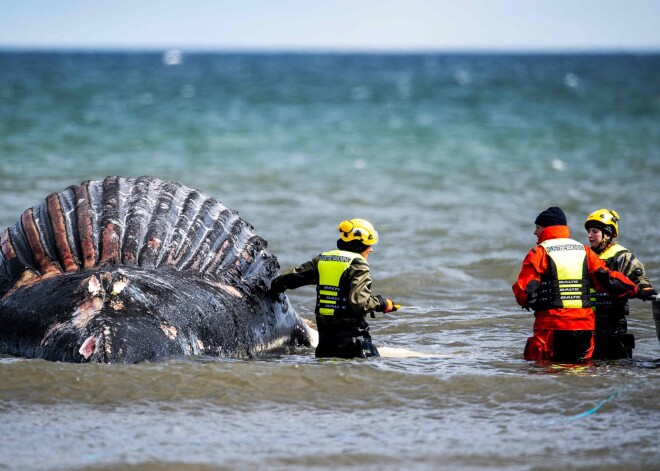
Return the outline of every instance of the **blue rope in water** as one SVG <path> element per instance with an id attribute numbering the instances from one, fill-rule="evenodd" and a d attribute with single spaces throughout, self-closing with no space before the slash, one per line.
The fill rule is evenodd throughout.
<path id="1" fill-rule="evenodd" d="M 589 410 L 570 417 L 566 420 L 574 420 L 582 418 L 590 415 L 594 413 L 606 403 L 621 395 L 624 390 L 630 386 L 623 386 L 607 398 L 600 401 L 596 406 Z"/>

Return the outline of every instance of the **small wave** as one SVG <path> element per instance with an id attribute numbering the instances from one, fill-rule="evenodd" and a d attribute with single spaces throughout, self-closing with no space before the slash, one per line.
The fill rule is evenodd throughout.
<path id="1" fill-rule="evenodd" d="M 162 60 L 165 65 L 170 66 L 175 66 L 181 64 L 183 55 L 181 51 L 177 49 L 168 49 L 163 55 Z"/>

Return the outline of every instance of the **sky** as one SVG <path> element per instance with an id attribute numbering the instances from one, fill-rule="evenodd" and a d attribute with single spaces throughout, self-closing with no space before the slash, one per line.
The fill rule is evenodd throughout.
<path id="1" fill-rule="evenodd" d="M 236 0 L 0 0 L 0 48 L 41 48 L 229 50 L 301 51 L 458 51 L 481 50 L 528 51 L 625 50 L 660 51 L 660 0 Z"/>

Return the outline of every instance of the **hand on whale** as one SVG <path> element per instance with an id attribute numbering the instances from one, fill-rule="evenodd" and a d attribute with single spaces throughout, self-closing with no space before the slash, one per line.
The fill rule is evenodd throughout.
<path id="1" fill-rule="evenodd" d="M 267 243 L 253 232 L 253 227 L 217 200 L 177 182 L 162 181 L 152 177 L 127 178 L 109 177 L 101 181 L 87 181 L 50 195 L 39 204 L 25 211 L 15 225 L 4 230 L 0 238 L 0 352 L 23 357 L 72 362 L 135 363 L 175 355 L 201 354 L 231 357 L 248 357 L 285 345 L 314 345 L 314 333 L 292 309 L 285 295 L 274 301 L 266 292 L 279 267 L 276 257 L 267 250 Z"/>

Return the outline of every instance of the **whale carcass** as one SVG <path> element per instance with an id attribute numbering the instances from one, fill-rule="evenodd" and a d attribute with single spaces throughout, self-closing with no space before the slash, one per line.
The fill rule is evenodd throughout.
<path id="1" fill-rule="evenodd" d="M 50 195 L 34 207 L 27 209 L 13 227 L 6 228 L 0 237 L 0 352 L 16 356 L 68 362 L 134 363 L 176 355 L 196 354 L 229 357 L 250 357 L 284 345 L 311 345 L 314 333 L 293 310 L 285 296 L 272 300 L 266 292 L 279 267 L 276 257 L 268 251 L 266 241 L 255 234 L 251 226 L 217 200 L 177 182 L 164 181 L 151 177 L 128 178 L 108 177 L 101 181 L 87 181 Z"/>

